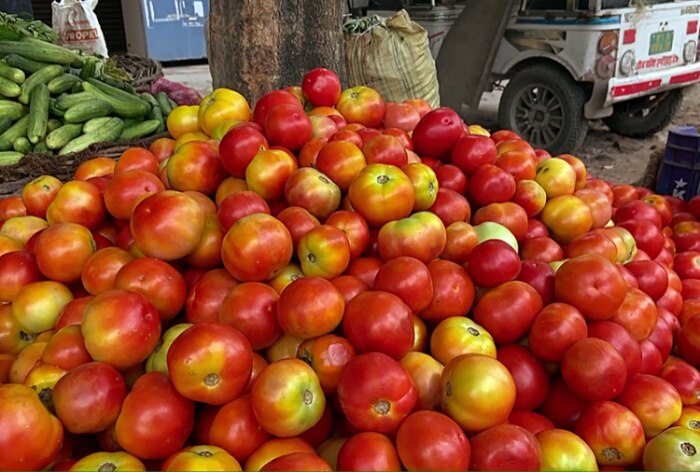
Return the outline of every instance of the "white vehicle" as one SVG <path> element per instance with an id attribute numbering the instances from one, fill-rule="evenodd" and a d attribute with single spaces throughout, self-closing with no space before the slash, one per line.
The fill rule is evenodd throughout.
<path id="1" fill-rule="evenodd" d="M 442 39 L 436 58 L 442 104 L 459 110 L 464 105 L 476 109 L 483 93 L 505 83 L 499 109 L 499 125 L 516 132 L 536 146 L 554 153 L 572 152 L 581 146 L 588 129 L 588 120 L 603 119 L 614 132 L 631 137 L 649 136 L 667 126 L 682 103 L 683 88 L 700 81 L 700 63 L 697 58 L 700 15 L 700 0 L 464 0 L 448 8 L 462 8 L 461 12 Z M 421 6 L 406 6 L 412 17 Z M 422 8 L 439 8 L 431 5 Z"/>

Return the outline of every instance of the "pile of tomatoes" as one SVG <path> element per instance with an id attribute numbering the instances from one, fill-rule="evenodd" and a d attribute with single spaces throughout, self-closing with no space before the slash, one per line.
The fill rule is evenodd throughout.
<path id="1" fill-rule="evenodd" d="M 580 159 L 535 149 L 510 131 L 493 132 L 466 123 L 450 108 L 432 109 L 420 100 L 386 104 L 375 90 L 361 86 L 343 89 L 332 70 L 314 69 L 296 86 L 269 92 L 252 106 L 234 90 L 216 89 L 197 106 L 179 106 L 167 119 L 172 138 L 157 139 L 149 148 L 130 148 L 117 160 L 97 156 L 80 165 L 68 183 L 47 175 L 26 184 L 19 195 L 0 199 L 0 470 L 112 470 L 700 470 L 700 299 L 700 197 L 685 200 L 591 177 Z"/>

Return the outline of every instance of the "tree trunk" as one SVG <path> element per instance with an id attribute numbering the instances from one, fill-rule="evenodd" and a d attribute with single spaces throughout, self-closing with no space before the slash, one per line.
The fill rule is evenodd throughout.
<path id="1" fill-rule="evenodd" d="M 226 87 L 235 89 L 247 97 L 252 104 L 266 92 L 291 85 L 299 85 L 305 73 L 314 67 L 324 67 L 334 70 L 344 80 L 344 43 L 341 25 L 347 2 L 343 0 L 223 0 L 211 0 L 208 27 L 208 45 L 209 61 L 214 87 Z"/>

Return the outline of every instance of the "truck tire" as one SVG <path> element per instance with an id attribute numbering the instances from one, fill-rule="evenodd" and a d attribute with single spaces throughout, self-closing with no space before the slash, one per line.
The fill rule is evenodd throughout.
<path id="1" fill-rule="evenodd" d="M 604 119 L 610 130 L 623 136 L 634 138 L 643 138 L 648 137 L 663 129 L 669 124 L 680 108 L 683 98 L 683 89 L 674 89 L 663 94 L 635 99 L 615 105 L 613 115 Z"/>
<path id="2" fill-rule="evenodd" d="M 533 147 L 546 149 L 553 155 L 574 152 L 581 146 L 588 130 L 588 123 L 583 114 L 586 95 L 582 87 L 566 72 L 554 65 L 538 64 L 522 68 L 511 78 L 502 95 L 499 107 L 499 123 L 501 127 L 512 130 L 530 143 Z"/>

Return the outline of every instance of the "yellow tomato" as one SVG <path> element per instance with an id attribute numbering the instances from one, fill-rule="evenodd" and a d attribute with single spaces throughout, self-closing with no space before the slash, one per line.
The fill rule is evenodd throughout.
<path id="1" fill-rule="evenodd" d="M 211 136 L 215 127 L 220 123 L 230 120 L 248 121 L 251 113 L 250 107 L 246 99 L 239 93 L 233 90 L 219 87 L 203 98 L 200 104 L 198 113 L 199 125 L 204 132 Z"/>
<path id="2" fill-rule="evenodd" d="M 486 129 L 479 125 L 470 125 L 468 127 L 470 134 L 481 135 L 481 136 L 490 137 L 490 134 Z"/>
<path id="3" fill-rule="evenodd" d="M 225 450 L 217 446 L 205 445 L 198 445 L 185 448 L 170 456 L 163 464 L 161 469 L 165 471 L 173 470 L 182 471 L 242 471 L 241 467 L 238 461 L 230 454 Z"/>
<path id="4" fill-rule="evenodd" d="M 176 139 L 186 133 L 201 131 L 198 118 L 199 106 L 195 105 L 187 106 L 183 105 L 175 108 L 167 117 L 167 127 L 170 134 Z"/>
<path id="5" fill-rule="evenodd" d="M 114 472 L 123 471 L 146 471 L 145 465 L 135 456 L 126 452 L 120 451 L 115 452 L 96 452 L 83 457 L 71 466 L 70 471 L 105 470 L 109 470 Z"/>
<path id="6" fill-rule="evenodd" d="M 183 134 L 178 137 L 175 143 L 175 151 L 184 144 L 188 142 L 197 141 L 205 141 L 205 142 L 209 140 L 209 136 L 204 133 L 205 132 L 199 131 L 193 132 L 187 132 Z"/>

